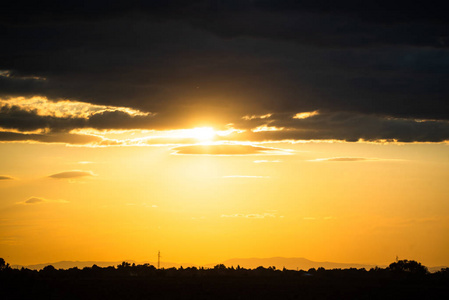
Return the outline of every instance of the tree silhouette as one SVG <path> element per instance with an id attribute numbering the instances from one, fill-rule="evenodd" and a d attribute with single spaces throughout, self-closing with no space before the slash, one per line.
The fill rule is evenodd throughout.
<path id="1" fill-rule="evenodd" d="M 132 265 L 128 262 L 123 261 L 121 264 L 117 265 L 117 268 L 120 269 L 128 268 Z"/>
<path id="2" fill-rule="evenodd" d="M 0 258 L 0 270 L 3 270 L 9 268 L 9 264 L 6 264 L 5 260 L 2 258 Z"/>
<path id="3" fill-rule="evenodd" d="M 226 266 L 223 264 L 218 264 L 214 266 L 214 270 L 227 270 Z"/>
<path id="4" fill-rule="evenodd" d="M 445 268 L 436 273 L 428 273 L 427 268 L 416 261 L 396 261 L 387 268 L 374 268 L 370 270 L 352 268 L 348 269 L 336 269 L 312 268 L 307 272 L 303 270 L 276 270 L 273 266 L 266 268 L 261 266 L 254 269 L 230 268 L 221 263 L 212 268 L 197 267 L 160 269 L 148 264 L 141 265 L 124 262 L 116 267 L 112 266 L 103 268 L 95 265 L 81 269 L 73 268 L 67 270 L 57 269 L 50 265 L 41 270 L 17 269 L 9 268 L 4 260 L 0 258 L 0 292 L 4 299 L 133 299 L 259 299 L 361 299 L 444 299 L 449 293 L 449 268 Z"/>
<path id="5" fill-rule="evenodd" d="M 428 273 L 428 269 L 420 263 L 413 260 L 399 260 L 396 262 L 394 262 L 390 264 L 388 268 L 392 271 L 396 273 L 408 273 L 418 275 L 424 275 Z"/>

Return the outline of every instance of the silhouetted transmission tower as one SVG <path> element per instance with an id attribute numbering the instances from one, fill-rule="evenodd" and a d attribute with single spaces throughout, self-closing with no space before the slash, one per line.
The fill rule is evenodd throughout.
<path id="1" fill-rule="evenodd" d="M 160 251 L 158 251 L 158 269 L 160 269 Z"/>

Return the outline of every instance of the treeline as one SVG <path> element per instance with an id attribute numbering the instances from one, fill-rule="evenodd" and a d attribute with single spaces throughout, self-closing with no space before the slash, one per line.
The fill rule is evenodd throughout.
<path id="1" fill-rule="evenodd" d="M 82 268 L 57 269 L 50 265 L 40 270 L 13 269 L 0 258 L 0 281 L 2 293 L 8 297 L 3 299 L 24 299 L 29 297 L 36 299 L 196 299 L 357 299 L 365 298 L 374 299 L 424 299 L 444 297 L 449 293 L 449 267 L 435 273 L 429 273 L 426 267 L 413 260 L 400 260 L 390 264 L 387 268 L 357 269 L 337 269 L 327 270 L 323 268 L 304 270 L 293 270 L 259 267 L 251 270 L 239 267 L 227 267 L 221 264 L 211 268 L 182 267 L 178 268 L 159 269 L 149 264 L 136 265 L 124 262 L 116 266 L 104 267 L 95 266 Z"/>
<path id="2" fill-rule="evenodd" d="M 344 269 L 336 269 L 312 268 L 308 270 L 289 270 L 284 268 L 280 270 L 273 266 L 266 268 L 261 266 L 254 269 L 246 269 L 239 266 L 235 267 L 227 267 L 223 264 L 219 264 L 212 268 L 194 267 L 165 268 L 159 269 L 152 265 L 148 264 L 131 264 L 125 261 L 116 266 L 102 267 L 95 265 L 91 267 L 62 269 L 57 269 L 51 265 L 49 265 L 40 270 L 31 270 L 23 267 L 20 269 L 13 269 L 0 257 L 0 270 L 3 275 L 26 274 L 30 276 L 67 278 L 74 277 L 112 277 L 116 276 L 123 277 L 177 276 L 210 276 L 217 275 L 224 276 L 228 275 L 251 276 L 275 276 L 316 277 L 334 277 L 338 276 L 349 277 L 357 276 L 389 278 L 421 278 L 425 277 L 442 278 L 449 276 L 449 268 L 445 268 L 435 273 L 429 273 L 428 268 L 424 266 L 420 263 L 412 260 L 399 260 L 390 264 L 387 268 L 381 268 L 377 267 L 369 270 L 352 268 Z"/>

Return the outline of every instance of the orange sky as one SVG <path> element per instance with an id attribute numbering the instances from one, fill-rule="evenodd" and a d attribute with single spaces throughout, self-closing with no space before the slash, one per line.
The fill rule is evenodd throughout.
<path id="1" fill-rule="evenodd" d="M 199 0 L 195 1 L 64 1 L 51 3 L 10 1 L 0 9 L 0 158 L 0 255 L 10 264 L 28 264 L 72 260 L 118 261 L 123 260 L 154 261 L 160 249 L 165 261 L 199 264 L 217 263 L 235 257 L 303 257 L 311 260 L 388 265 L 397 258 L 416 260 L 428 266 L 449 266 L 449 106 L 449 23 L 447 3 L 384 1 Z"/>
<path id="2" fill-rule="evenodd" d="M 311 260 L 379 264 L 387 264 L 397 257 L 417 260 L 428 266 L 449 265 L 448 249 L 449 207 L 447 200 L 449 189 L 447 184 L 449 160 L 447 144 L 399 144 L 331 142 L 311 142 L 307 143 L 274 143 L 261 145 L 277 151 L 265 153 L 224 155 L 186 154 L 175 153 L 174 146 L 123 146 L 93 147 L 67 146 L 62 144 L 0 143 L 2 175 L 12 177 L 0 181 L 1 206 L 0 233 L 0 249 L 3 257 L 12 264 L 27 264 L 65 260 L 119 261 L 125 259 L 140 261 L 154 261 L 158 249 L 162 252 L 166 261 L 202 264 L 219 262 L 234 257 L 305 257 Z M 197 142 L 205 143 L 204 137 Z"/>

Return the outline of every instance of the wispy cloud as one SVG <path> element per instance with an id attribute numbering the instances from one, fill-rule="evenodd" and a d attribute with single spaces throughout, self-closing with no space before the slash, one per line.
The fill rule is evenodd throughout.
<path id="1" fill-rule="evenodd" d="M 219 155 L 223 156 L 234 155 L 287 155 L 291 154 L 291 150 L 273 148 L 260 146 L 251 145 L 243 144 L 202 144 L 196 145 L 181 146 L 173 148 L 174 154 L 193 155 Z"/>
<path id="2" fill-rule="evenodd" d="M 6 245 L 13 246 L 20 245 L 21 243 L 21 242 L 17 237 L 11 236 L 7 236 L 9 237 L 0 237 L 0 244 L 2 245 Z"/>
<path id="3" fill-rule="evenodd" d="M 317 111 L 304 112 L 298 113 L 293 116 L 293 119 L 304 119 L 309 118 L 315 116 L 319 114 L 320 113 L 316 110 Z"/>
<path id="4" fill-rule="evenodd" d="M 328 158 L 322 158 L 310 160 L 307 161 L 316 162 L 330 161 L 337 162 L 345 162 L 364 161 L 378 161 L 382 159 L 376 158 L 372 158 L 354 157 L 332 157 Z"/>
<path id="5" fill-rule="evenodd" d="M 326 221 L 335 219 L 336 218 L 331 216 L 328 216 L 324 217 L 303 217 L 303 220 L 311 221 L 320 220 L 324 220 Z"/>
<path id="6" fill-rule="evenodd" d="M 375 231 L 384 232 L 386 230 L 390 231 L 397 230 L 402 228 L 411 227 L 419 227 L 432 226 L 434 227 L 443 220 L 439 218 L 434 217 L 420 218 L 408 218 L 394 217 L 392 218 L 377 218 L 372 221 L 372 225 L 371 230 Z"/>
<path id="7" fill-rule="evenodd" d="M 48 177 L 56 179 L 71 179 L 84 177 L 91 176 L 95 176 L 95 174 L 91 171 L 81 171 L 75 170 L 73 171 L 67 171 L 54 174 L 48 176 Z"/>
<path id="8" fill-rule="evenodd" d="M 270 178 L 270 176 L 266 176 L 250 175 L 225 175 L 227 176 L 222 176 L 222 178 Z"/>
<path id="9" fill-rule="evenodd" d="M 255 219 L 272 218 L 276 218 L 276 215 L 273 213 L 261 213 L 263 214 L 256 213 L 252 213 L 250 214 L 229 214 L 231 215 L 223 214 L 220 216 L 223 218 L 242 218 Z"/>
<path id="10" fill-rule="evenodd" d="M 14 180 L 14 178 L 13 177 L 0 175 L 0 180 Z"/>
<path id="11" fill-rule="evenodd" d="M 85 119 L 97 114 L 101 114 L 107 112 L 122 112 L 132 116 L 147 116 L 151 114 L 144 112 L 138 110 L 126 107 L 98 105 L 89 103 L 70 100 L 60 101 L 51 101 L 44 97 L 34 97 L 30 98 L 20 97 L 12 98 L 5 100 L 0 98 L 0 107 L 4 106 L 15 107 L 23 111 L 32 112 L 39 116 L 48 116 L 60 118 L 83 118 Z"/>
<path id="12" fill-rule="evenodd" d="M 281 160 L 256 160 L 252 162 L 256 163 L 279 163 L 283 161 Z"/>
<path id="13" fill-rule="evenodd" d="M 263 132 L 280 131 L 284 130 L 284 127 L 269 126 L 265 124 L 260 126 L 259 126 L 250 130 L 253 132 Z"/>
<path id="14" fill-rule="evenodd" d="M 271 114 L 266 114 L 264 115 L 246 115 L 241 118 L 244 120 L 248 120 L 246 121 L 257 119 L 266 119 L 271 117 L 273 115 Z"/>
<path id="15" fill-rule="evenodd" d="M 146 202 L 140 203 L 135 203 L 129 202 L 124 205 L 129 206 L 136 206 L 148 208 L 158 208 L 158 205 L 145 203 Z"/>
<path id="16" fill-rule="evenodd" d="M 15 73 L 10 70 L 0 70 L 0 77 L 11 78 L 18 80 L 40 80 L 45 81 L 46 79 L 45 77 L 35 76 L 26 76 L 20 75 Z"/>

